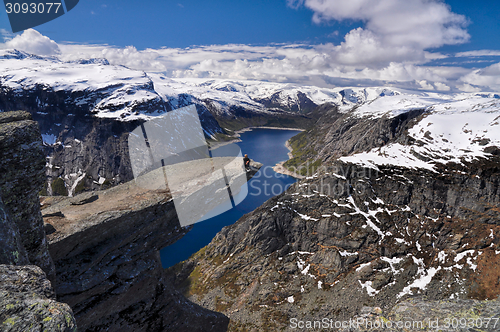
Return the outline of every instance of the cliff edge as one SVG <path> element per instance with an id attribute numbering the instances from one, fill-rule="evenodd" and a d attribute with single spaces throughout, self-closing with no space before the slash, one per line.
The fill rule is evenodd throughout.
<path id="1" fill-rule="evenodd" d="M 30 114 L 25 112 L 0 113 L 0 277 L 0 330 L 16 332 L 33 331 L 57 331 L 72 332 L 76 331 L 76 325 L 71 308 L 67 304 L 57 302 L 50 280 L 55 280 L 54 265 L 49 254 L 39 205 L 38 194 L 45 180 L 44 171 L 44 156 L 41 148 L 42 142 L 37 123 L 31 120 Z"/>

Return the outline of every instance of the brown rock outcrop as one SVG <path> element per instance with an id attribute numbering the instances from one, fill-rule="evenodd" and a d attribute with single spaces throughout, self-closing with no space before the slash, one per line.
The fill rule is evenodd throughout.
<path id="1" fill-rule="evenodd" d="M 226 331 L 229 319 L 222 314 L 210 311 L 186 300 L 182 294 L 178 293 L 165 277 L 158 250 L 175 242 L 190 230 L 190 226 L 181 228 L 169 190 L 154 190 L 141 188 L 132 181 L 100 192 L 91 199 L 79 198 L 46 197 L 42 199 L 45 222 L 56 231 L 48 235 L 50 251 L 55 263 L 57 274 L 55 287 L 59 300 L 69 304 L 74 311 L 80 331 L 191 331 Z"/>

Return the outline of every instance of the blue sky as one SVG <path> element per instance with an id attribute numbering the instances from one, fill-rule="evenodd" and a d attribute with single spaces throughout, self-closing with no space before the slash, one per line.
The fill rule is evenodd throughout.
<path id="1" fill-rule="evenodd" d="M 224 0 L 202 1 L 198 0 L 160 1 L 116 0 L 112 1 L 80 0 L 79 4 L 64 16 L 35 28 L 36 32 L 12 35 L 5 12 L 0 13 L 0 28 L 4 36 L 4 48 L 17 48 L 36 53 L 57 54 L 66 59 L 93 57 L 106 57 L 112 63 L 149 71 L 163 71 L 174 77 L 210 77 L 252 79 L 322 85 L 357 84 L 365 85 L 404 82 L 430 87 L 429 82 L 438 90 L 449 91 L 461 86 L 465 90 L 493 90 L 500 84 L 496 78 L 500 56 L 500 2 L 492 0 L 473 1 L 459 0 L 434 1 L 422 0 L 251 0 Z"/>
<path id="2" fill-rule="evenodd" d="M 264 0 L 240 1 L 219 0 L 207 1 L 191 0 L 169 1 L 148 1 L 146 6 L 144 1 L 130 0 L 111 1 L 81 0 L 77 7 L 63 17 L 35 28 L 41 33 L 58 42 L 69 41 L 83 43 L 104 43 L 122 47 L 134 44 L 137 49 L 167 47 L 187 47 L 195 45 L 203 45 L 237 43 L 249 44 L 288 43 L 298 42 L 321 43 L 341 40 L 342 35 L 330 36 L 335 30 L 345 34 L 354 26 L 360 26 L 360 22 L 320 24 L 313 24 L 311 20 L 312 12 L 306 9 L 296 10 L 288 6 L 286 1 L 268 1 Z M 2 13 L 0 28 L 10 30 L 6 14 Z"/>
<path id="3" fill-rule="evenodd" d="M 35 28 L 41 33 L 58 42 L 97 43 L 126 47 L 132 45 L 138 49 L 166 47 L 187 47 L 195 45 L 227 44 L 310 43 L 340 43 L 346 33 L 354 28 L 363 26 L 363 22 L 355 19 L 317 23 L 312 22 L 313 11 L 304 7 L 297 9 L 289 7 L 286 0 L 254 0 L 250 1 L 236 0 L 214 0 L 210 1 L 190 0 L 171 1 L 159 0 L 152 1 L 126 0 L 105 1 L 95 0 L 80 0 L 79 5 L 64 16 Z M 471 21 L 467 28 L 472 37 L 468 43 L 442 48 L 448 52 L 455 52 L 482 49 L 500 49 L 500 2 L 493 0 L 472 1 L 468 0 L 447 0 L 446 2 L 454 13 L 464 15 Z M 0 29 L 10 30 L 7 15 L 2 11 L 0 15 Z"/>

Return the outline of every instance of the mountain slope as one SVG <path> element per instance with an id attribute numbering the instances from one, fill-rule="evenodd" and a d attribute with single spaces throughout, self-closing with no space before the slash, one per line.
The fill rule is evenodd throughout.
<path id="1" fill-rule="evenodd" d="M 456 100 L 438 100 L 424 96 L 399 95 L 361 105 L 350 110 L 328 106 L 316 126 L 294 139 L 296 160 L 302 158 L 310 163 L 303 168 L 307 177 L 219 233 L 207 247 L 170 270 L 172 280 L 192 301 L 231 317 L 230 331 L 293 331 L 292 317 L 302 321 L 318 321 L 325 317 L 338 321 L 367 317 L 365 312 L 377 312 L 372 318 L 383 321 L 397 310 L 398 315 L 416 319 L 410 299 L 424 308 L 435 305 L 444 310 L 449 301 L 454 317 L 474 317 L 460 311 L 470 307 L 469 299 L 494 300 L 500 295 L 499 275 L 500 259 L 500 144 L 497 127 L 500 108 L 497 99 L 465 95 Z M 485 311 L 496 312 L 498 301 L 480 303 Z M 443 318 L 439 311 L 428 311 L 429 318 Z"/>
<path id="2" fill-rule="evenodd" d="M 458 162 L 462 159 L 472 160 L 495 150 L 495 146 L 500 145 L 498 108 L 500 104 L 497 94 L 483 95 L 467 94 L 439 96 L 424 94 L 406 93 L 393 96 L 380 97 L 349 110 L 339 107 L 323 106 L 322 115 L 318 122 L 306 132 L 291 139 L 291 146 L 299 148 L 307 144 L 307 149 L 301 149 L 294 152 L 294 158 L 286 163 L 285 166 L 307 169 L 306 163 L 327 163 L 340 157 L 342 160 L 376 168 L 378 163 L 431 169 L 434 163 Z"/>

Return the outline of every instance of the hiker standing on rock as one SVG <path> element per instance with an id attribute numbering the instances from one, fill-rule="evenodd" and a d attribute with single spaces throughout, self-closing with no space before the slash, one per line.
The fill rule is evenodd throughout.
<path id="1" fill-rule="evenodd" d="M 250 159 L 247 154 L 245 154 L 243 160 L 245 168 L 247 171 L 250 170 Z"/>

